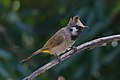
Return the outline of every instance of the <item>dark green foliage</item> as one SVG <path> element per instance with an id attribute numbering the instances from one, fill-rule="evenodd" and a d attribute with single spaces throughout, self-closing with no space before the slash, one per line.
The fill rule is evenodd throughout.
<path id="1" fill-rule="evenodd" d="M 120 31 L 120 0 L 0 0 L 0 80 L 20 80 L 26 76 L 30 74 L 38 68 L 47 63 L 55 57 L 48 54 L 41 54 L 34 57 L 28 61 L 23 63 L 20 63 L 19 61 L 29 56 L 33 52 L 38 49 L 42 47 L 45 42 L 58 30 L 63 27 L 68 23 L 69 19 L 75 15 L 79 15 L 81 19 L 81 20 L 85 25 L 89 26 L 89 29 L 84 31 L 75 44 L 76 46 L 93 39 L 97 38 L 114 34 L 118 34 Z M 119 43 L 116 47 L 112 47 L 111 43 L 109 43 L 106 47 L 102 47 L 84 51 L 75 55 L 67 60 L 63 62 L 52 68 L 36 78 L 34 79 L 37 80 L 57 80 L 59 76 L 63 76 L 67 80 L 120 80 L 120 63 L 119 65 L 120 57 L 120 47 Z"/>

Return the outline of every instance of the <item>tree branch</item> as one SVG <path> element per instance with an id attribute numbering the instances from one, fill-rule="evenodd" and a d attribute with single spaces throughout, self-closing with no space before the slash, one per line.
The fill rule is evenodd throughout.
<path id="1" fill-rule="evenodd" d="M 96 47 L 103 46 L 104 45 L 105 47 L 105 44 L 113 41 L 120 41 L 120 34 L 118 35 L 114 35 L 106 37 L 96 39 L 85 43 L 80 45 L 81 46 L 76 47 L 77 49 L 77 51 L 73 50 L 71 50 L 68 52 L 60 56 L 61 61 L 63 61 L 67 59 L 68 58 L 73 56 L 73 54 L 75 54 L 84 50 L 88 49 L 92 49 Z M 56 59 L 55 59 L 51 61 L 38 69 L 27 77 L 22 80 L 31 80 L 42 73 L 43 73 L 54 66 L 58 64 L 60 62 Z"/>

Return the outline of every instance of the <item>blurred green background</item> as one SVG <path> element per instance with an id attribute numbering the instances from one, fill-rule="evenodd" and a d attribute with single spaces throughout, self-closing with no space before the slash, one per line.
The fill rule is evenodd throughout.
<path id="1" fill-rule="evenodd" d="M 115 34 L 119 34 L 120 30 L 120 0 L 0 0 L 0 80 L 20 80 L 27 76 L 37 69 L 41 66 L 47 63 L 51 60 L 55 58 L 55 57 L 48 54 L 40 54 L 34 57 L 28 61 L 23 63 L 20 63 L 19 61 L 29 56 L 33 52 L 42 47 L 47 40 L 58 30 L 63 27 L 66 26 L 70 18 L 76 15 L 79 15 L 83 24 L 89 26 L 89 29 L 84 31 L 75 44 L 75 46 L 79 45 L 85 42 L 101 37 Z M 114 42 L 107 44 L 107 46 L 84 51 L 77 54 L 68 59 L 61 63 L 35 78 L 35 80 L 120 80 L 120 47 L 119 43 L 115 42 Z"/>

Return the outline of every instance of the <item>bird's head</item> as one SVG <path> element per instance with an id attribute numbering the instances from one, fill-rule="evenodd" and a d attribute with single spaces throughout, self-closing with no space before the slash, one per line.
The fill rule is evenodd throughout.
<path id="1" fill-rule="evenodd" d="M 88 26 L 83 25 L 81 21 L 80 22 L 80 17 L 79 16 L 75 16 L 72 18 L 70 18 L 68 25 L 68 27 L 73 27 L 77 26 L 82 29 L 88 28 Z"/>
<path id="2" fill-rule="evenodd" d="M 67 27 L 71 34 L 71 38 L 72 40 L 76 40 L 76 39 L 80 34 L 83 29 L 88 28 L 87 26 L 84 26 L 80 20 L 80 17 L 78 16 L 73 16 L 75 17 L 71 18 L 67 26 Z"/>

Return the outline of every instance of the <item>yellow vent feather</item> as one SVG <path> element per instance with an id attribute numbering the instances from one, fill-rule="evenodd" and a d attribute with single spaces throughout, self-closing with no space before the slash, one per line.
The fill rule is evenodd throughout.
<path id="1" fill-rule="evenodd" d="M 48 50 L 42 50 L 43 53 L 50 53 L 50 51 Z"/>

